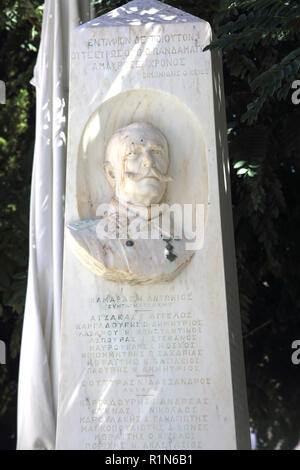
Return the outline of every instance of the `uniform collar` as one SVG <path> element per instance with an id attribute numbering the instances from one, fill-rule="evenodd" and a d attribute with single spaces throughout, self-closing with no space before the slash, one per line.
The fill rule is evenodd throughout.
<path id="1" fill-rule="evenodd" d="M 150 206 L 146 206 L 138 205 L 128 202 L 120 201 L 115 197 L 110 200 L 112 205 L 119 208 L 119 213 L 126 213 L 126 215 L 131 214 L 140 217 L 145 220 L 149 221 L 155 219 L 164 212 L 164 205 L 154 204 Z"/>

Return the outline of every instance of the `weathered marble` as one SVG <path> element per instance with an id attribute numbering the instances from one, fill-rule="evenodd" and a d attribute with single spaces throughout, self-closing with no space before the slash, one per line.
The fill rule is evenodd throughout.
<path id="1" fill-rule="evenodd" d="M 249 447 L 249 430 L 234 250 L 222 74 L 219 56 L 203 49 L 211 41 L 211 29 L 207 22 L 154 0 L 133 2 L 75 29 L 72 40 L 67 176 L 65 249 L 57 449 L 232 449 Z M 160 131 L 168 142 L 169 164 L 167 172 L 175 181 L 168 182 L 163 198 L 167 204 L 201 204 L 204 208 L 204 233 L 203 244 L 176 277 L 168 282 L 140 285 L 106 280 L 85 267 L 71 249 L 72 234 L 67 227 L 77 222 L 96 219 L 99 203 L 110 201 L 116 192 L 101 171 L 108 142 L 118 129 L 135 122 L 151 124 Z"/>
<path id="2" fill-rule="evenodd" d="M 168 144 L 166 138 L 153 125 L 141 122 L 131 124 L 115 132 L 108 142 L 103 165 L 105 175 L 115 194 L 110 203 L 100 204 L 96 212 L 97 216 L 95 219 L 82 220 L 71 223 L 67 226 L 71 234 L 70 245 L 75 255 L 85 267 L 95 274 L 110 281 L 143 284 L 166 282 L 175 278 L 192 257 L 195 252 L 185 247 L 187 241 L 184 237 L 183 216 L 180 209 L 179 224 L 175 227 L 174 213 L 170 213 L 169 206 L 161 204 L 168 184 L 173 178 L 167 175 L 169 164 Z M 204 225 L 204 219 L 197 222 Z"/>

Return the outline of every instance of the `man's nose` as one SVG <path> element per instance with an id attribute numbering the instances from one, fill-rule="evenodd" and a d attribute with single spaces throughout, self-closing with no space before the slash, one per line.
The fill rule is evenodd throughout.
<path id="1" fill-rule="evenodd" d="M 143 167 L 147 167 L 149 168 L 154 166 L 154 163 L 151 155 L 147 152 L 145 152 L 143 156 L 142 165 Z"/>

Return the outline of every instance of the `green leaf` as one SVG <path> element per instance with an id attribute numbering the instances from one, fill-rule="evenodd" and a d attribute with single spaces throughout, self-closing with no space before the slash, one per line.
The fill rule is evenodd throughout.
<path id="1" fill-rule="evenodd" d="M 247 173 L 248 169 L 246 168 L 242 168 L 237 171 L 237 175 L 241 175 Z"/>
<path id="2" fill-rule="evenodd" d="M 233 168 L 236 169 L 237 169 L 243 166 L 246 162 L 247 161 L 243 160 L 241 161 L 237 161 L 239 162 L 235 163 Z"/>

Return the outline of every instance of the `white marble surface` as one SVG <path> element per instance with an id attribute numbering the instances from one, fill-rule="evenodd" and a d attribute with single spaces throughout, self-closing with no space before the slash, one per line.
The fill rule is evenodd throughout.
<path id="1" fill-rule="evenodd" d="M 147 286 L 131 286 L 103 280 L 83 267 L 70 249 L 67 236 L 65 243 L 61 365 L 57 441 L 57 449 L 233 449 L 249 447 L 249 436 L 233 243 L 224 105 L 220 64 L 214 62 L 211 53 L 202 51 L 212 37 L 209 23 L 155 1 L 136 1 L 74 30 L 72 42 L 67 178 L 66 223 L 95 217 L 97 205 L 114 195 L 101 172 L 107 142 L 116 129 L 136 121 L 146 121 L 159 128 L 168 140 L 170 148 L 170 174 L 177 180 L 175 185 L 168 184 L 166 201 L 172 203 L 201 203 L 205 205 L 205 228 L 203 249 L 197 251 L 189 264 L 172 282 Z"/>
<path id="2" fill-rule="evenodd" d="M 108 182 L 114 192 L 114 198 L 99 205 L 94 219 L 84 219 L 68 224 L 69 238 L 75 255 L 87 269 L 106 280 L 136 284 L 145 284 L 166 282 L 173 279 L 187 264 L 195 252 L 188 249 L 188 241 L 185 234 L 184 219 L 185 214 L 181 212 L 181 206 L 176 206 L 180 211 L 179 219 L 176 223 L 174 214 L 164 200 L 168 183 L 177 183 L 168 173 L 170 160 L 167 140 L 160 130 L 147 122 L 134 122 L 117 130 L 110 138 L 106 147 L 102 168 Z M 203 231 L 204 217 L 196 222 Z M 97 181 L 97 170 L 95 176 Z"/>

